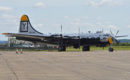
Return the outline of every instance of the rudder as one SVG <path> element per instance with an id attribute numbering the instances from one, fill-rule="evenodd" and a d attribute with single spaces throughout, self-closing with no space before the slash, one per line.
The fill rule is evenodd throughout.
<path id="1" fill-rule="evenodd" d="M 32 34 L 43 34 L 39 32 L 33 28 L 31 24 L 27 15 L 23 15 L 21 18 L 20 25 L 19 33 L 23 33 Z"/>

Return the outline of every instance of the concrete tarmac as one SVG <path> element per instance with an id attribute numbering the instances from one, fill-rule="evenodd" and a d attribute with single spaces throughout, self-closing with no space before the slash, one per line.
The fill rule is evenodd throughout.
<path id="1" fill-rule="evenodd" d="M 130 80 L 130 51 L 116 51 L 112 53 L 111 53 L 107 51 L 101 51 L 83 52 L 41 52 L 43 51 L 35 52 L 25 52 L 22 54 L 17 54 L 13 51 L 0 51 L 0 80 Z"/>

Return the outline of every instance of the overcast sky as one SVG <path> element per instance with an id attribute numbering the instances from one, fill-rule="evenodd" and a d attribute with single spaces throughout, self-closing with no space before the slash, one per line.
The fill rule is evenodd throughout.
<path id="1" fill-rule="evenodd" d="M 88 31 L 95 32 L 101 30 L 103 30 L 108 33 L 110 32 L 110 28 L 112 30 L 114 34 L 118 31 L 116 30 L 120 30 L 119 35 L 128 35 L 129 37 L 126 37 L 130 39 L 130 4 L 130 0 L 0 0 L 0 36 L 0 40 L 7 40 L 7 38 L 6 37 L 1 35 L 1 33 L 8 32 L 10 32 L 17 33 L 19 28 L 20 18 L 23 14 L 24 14 L 28 15 L 32 24 L 32 26 L 38 30 L 43 33 L 60 33 L 60 27 L 62 23 L 63 29 L 63 33 L 78 33 L 78 28 L 80 27 L 81 32 L 87 33 Z"/>

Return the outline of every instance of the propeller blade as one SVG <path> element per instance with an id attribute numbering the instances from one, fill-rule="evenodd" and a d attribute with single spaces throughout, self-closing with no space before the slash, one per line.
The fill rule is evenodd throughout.
<path id="1" fill-rule="evenodd" d="M 119 43 L 119 42 L 116 38 L 115 41 L 118 45 Z"/>
<path id="2" fill-rule="evenodd" d="M 119 32 L 119 29 L 116 34 L 116 37 Z"/>
<path id="3" fill-rule="evenodd" d="M 112 37 L 112 40 L 118 44 L 119 44 L 119 42 L 116 38 Z"/>
<path id="4" fill-rule="evenodd" d="M 124 35 L 120 36 L 115 36 L 116 38 L 123 37 L 128 37 L 128 35 Z"/>
<path id="5" fill-rule="evenodd" d="M 110 29 L 111 35 L 114 35 L 112 31 Z"/>

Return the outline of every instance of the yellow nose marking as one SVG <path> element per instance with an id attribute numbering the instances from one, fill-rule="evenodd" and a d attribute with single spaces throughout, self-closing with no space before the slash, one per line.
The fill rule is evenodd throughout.
<path id="1" fill-rule="evenodd" d="M 110 44 L 113 44 L 113 42 L 111 37 L 109 37 L 108 40 Z"/>

